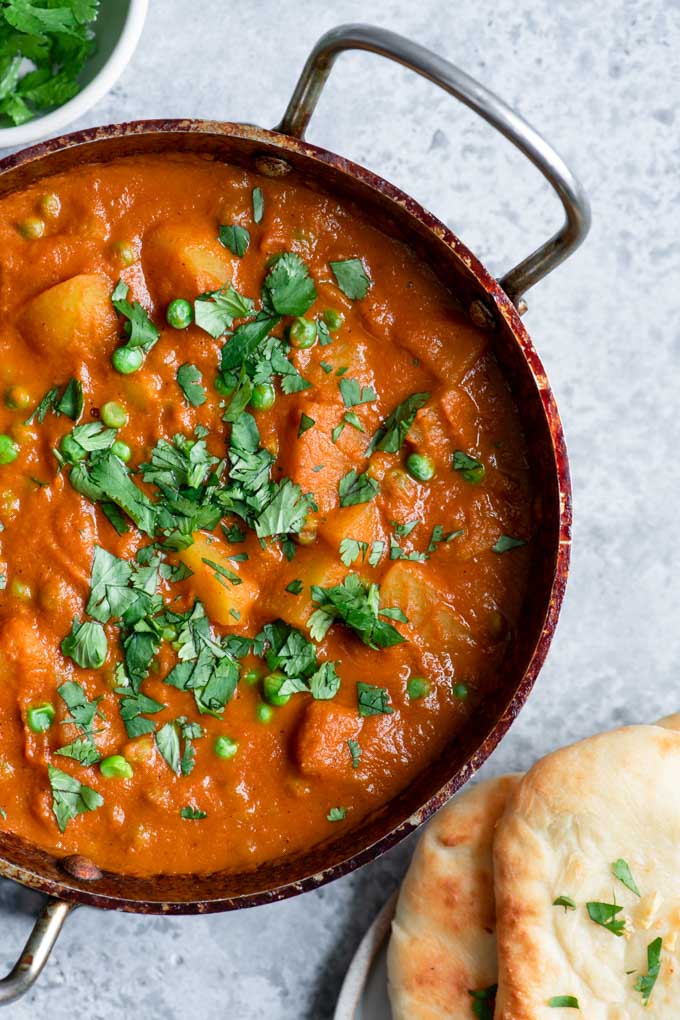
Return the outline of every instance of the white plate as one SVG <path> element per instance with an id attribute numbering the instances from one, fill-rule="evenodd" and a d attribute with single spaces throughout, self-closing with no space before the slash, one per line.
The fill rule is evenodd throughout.
<path id="1" fill-rule="evenodd" d="M 398 893 L 395 893 L 384 906 L 362 939 L 349 967 L 342 986 L 334 1015 L 334 1020 L 392 1020 L 387 990 L 387 972 L 386 959 L 391 921 L 394 915 Z"/>

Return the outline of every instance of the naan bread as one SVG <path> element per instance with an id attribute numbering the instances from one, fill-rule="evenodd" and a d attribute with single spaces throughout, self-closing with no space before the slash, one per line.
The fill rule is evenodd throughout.
<path id="1" fill-rule="evenodd" d="M 631 726 L 585 740 L 547 756 L 533 767 L 515 789 L 497 829 L 493 852 L 498 930 L 499 984 L 495 1020 L 554 1020 L 580 1017 L 596 1020 L 669 1020 L 680 1012 L 680 970 L 676 949 L 680 927 L 680 734 L 657 726 Z M 590 901 L 623 906 L 614 919 L 625 920 L 625 932 L 621 937 L 591 919 L 585 904 Z M 642 991 L 634 987 L 649 975 L 648 946 L 659 950 L 660 969 L 646 1007 Z M 612 864 L 623 859 L 640 891 L 639 897 L 612 873 Z M 550 1007 L 551 997 L 574 996 L 581 1010 Z M 552 905 L 557 897 L 568 896 L 577 905 L 575 910 Z"/>
<path id="2" fill-rule="evenodd" d="M 394 1020 L 440 1020 L 473 1017 L 470 990 L 482 990 L 496 984 L 497 966 L 492 864 L 492 846 L 495 826 L 521 776 L 508 775 L 484 781 L 457 796 L 435 816 L 424 831 L 400 891 L 388 953 L 389 990 Z"/>

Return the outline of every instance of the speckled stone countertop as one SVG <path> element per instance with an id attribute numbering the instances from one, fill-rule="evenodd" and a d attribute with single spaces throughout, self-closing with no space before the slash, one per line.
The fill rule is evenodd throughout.
<path id="1" fill-rule="evenodd" d="M 136 56 L 113 91 L 77 127 L 143 117 L 193 116 L 273 125 L 279 119 L 309 47 L 325 29 L 345 21 L 370 21 L 409 35 L 462 66 L 515 106 L 553 142 L 580 175 L 592 200 L 594 225 L 584 249 L 530 293 L 525 321 L 551 378 L 564 421 L 571 459 L 575 500 L 574 546 L 569 588 L 556 639 L 530 702 L 484 770 L 487 774 L 526 767 L 543 752 L 600 728 L 652 719 L 680 708 L 679 542 L 680 442 L 680 134 L 679 0 L 570 0 L 496 0 L 495 4 L 348 0 L 254 0 L 236 5 L 219 0 L 152 0 L 149 18 Z M 204 1020 L 326 1020 L 331 1017 L 340 981 L 361 934 L 404 871 L 413 845 L 408 842 L 362 870 L 313 894 L 235 914 L 193 918 L 145 918 L 81 909 L 71 918 L 35 991 L 5 1012 L 18 1020 L 48 1015 L 50 1020 L 195 1017 Z M 311 127 L 309 139 L 343 153 L 399 184 L 447 222 L 492 269 L 499 273 L 542 241 L 555 228 L 561 209 L 538 175 L 511 147 L 435 87 L 376 57 L 361 53 L 340 58 Z M 27 933 L 41 897 L 0 881 L 0 968 L 8 969 Z"/>

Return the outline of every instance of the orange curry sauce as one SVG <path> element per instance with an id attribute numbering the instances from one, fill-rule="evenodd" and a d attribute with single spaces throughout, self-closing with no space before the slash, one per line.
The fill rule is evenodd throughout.
<path id="1" fill-rule="evenodd" d="M 79 851 L 111 871 L 139 874 L 244 870 L 333 836 L 388 800 L 439 754 L 497 674 L 524 596 L 530 551 L 501 537 L 531 538 L 530 485 L 518 412 L 485 335 L 466 322 L 449 294 L 408 248 L 371 227 L 357 210 L 292 178 L 274 181 L 199 157 L 126 158 L 55 177 L 0 201 L 0 429 L 18 456 L 0 466 L 0 809 L 0 826 L 60 856 Z M 106 402 L 120 403 L 129 418 L 116 436 L 131 448 L 129 480 L 152 508 L 163 503 L 162 492 L 139 472 L 160 440 L 183 435 L 189 451 L 198 425 L 219 477 L 215 487 L 230 492 L 230 424 L 222 419 L 232 397 L 216 388 L 222 348 L 262 307 L 264 282 L 282 251 L 295 253 L 291 271 L 309 298 L 308 272 L 317 293 L 304 317 L 314 323 L 330 308 L 340 314 L 309 349 L 277 347 L 309 387 L 285 394 L 280 373 L 271 376 L 277 399 L 267 411 L 250 408 L 271 481 L 264 477 L 264 503 L 289 479 L 287 495 L 303 499 L 303 527 L 291 535 L 258 537 L 252 524 L 224 505 L 221 521 L 185 537 L 183 550 L 162 549 L 170 529 L 145 535 L 119 510 L 120 535 L 95 500 L 76 491 L 69 477 L 77 457 L 60 465 L 54 452 L 69 432 L 98 423 Z M 121 645 L 131 633 L 114 613 L 86 613 L 96 548 L 124 561 L 116 592 L 134 587 L 134 555 L 155 541 L 165 576 L 182 562 L 190 576 L 151 584 L 156 618 L 170 609 L 138 691 L 162 707 L 137 714 L 147 732 L 130 737 L 119 709 L 132 692 Z M 309 651 L 312 585 L 332 589 L 358 574 L 363 605 L 396 610 L 379 618 L 401 642 L 373 649 L 339 616 Z M 182 655 L 189 675 L 197 652 L 183 643 L 181 620 L 200 601 L 210 622 L 208 661 L 239 680 L 226 705 L 201 713 L 195 692 L 164 682 Z M 165 321 L 168 302 L 213 292 L 229 283 L 254 306 L 216 339 L 196 324 L 177 330 Z M 123 375 L 112 366 L 112 353 L 126 342 L 125 319 L 112 308 L 111 295 L 120 279 L 161 333 L 137 371 Z M 396 452 L 364 451 L 394 409 L 415 393 L 428 394 Z M 276 619 L 308 660 L 265 663 L 266 639 L 247 654 L 228 637 L 254 637 Z M 105 663 L 84 669 L 61 647 L 76 618 L 92 624 L 96 644 L 106 637 Z M 354 259 L 370 282 L 365 297 L 347 297 L 328 264 Z M 299 687 L 280 705 L 268 705 L 262 680 L 276 667 Z M 351 470 L 367 475 L 366 502 L 340 506 L 339 485 Z M 85 405 L 78 421 L 54 409 L 71 378 L 81 383 Z M 180 365 L 195 365 L 206 400 L 192 407 L 176 379 Z M 217 239 L 220 225 L 242 226 L 250 237 L 242 257 Z M 430 458 L 431 481 L 415 481 L 405 467 L 413 452 Z M 41 422 L 26 420 L 45 393 L 59 388 Z M 356 382 L 361 403 L 347 405 L 339 385 L 343 379 Z M 123 775 L 103 775 L 101 759 L 123 756 Z M 109 449 L 80 453 L 87 472 L 96 458 L 115 459 Z M 484 466 L 466 471 L 453 467 L 456 450 Z M 284 314 L 270 332 L 283 341 L 294 318 Z M 323 663 L 333 663 L 324 686 L 309 679 Z M 236 742 L 223 758 L 214 749 L 220 736 Z M 253 188 L 264 198 L 260 223 L 253 214 Z M 58 688 L 77 696 L 82 708 L 69 708 Z M 30 711 L 47 702 L 49 709 L 29 725 Z M 369 684 L 362 711 L 357 684 Z"/>

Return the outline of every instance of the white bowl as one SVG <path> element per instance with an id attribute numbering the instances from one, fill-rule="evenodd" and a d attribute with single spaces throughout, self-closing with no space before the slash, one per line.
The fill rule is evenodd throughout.
<path id="1" fill-rule="evenodd" d="M 97 44 L 97 50 L 84 67 L 79 79 L 83 86 L 77 95 L 58 108 L 18 126 L 0 128 L 0 148 L 24 146 L 51 135 L 56 135 L 85 113 L 110 90 L 130 60 L 138 43 L 148 10 L 148 0 L 103 0 L 94 28 Z"/>

